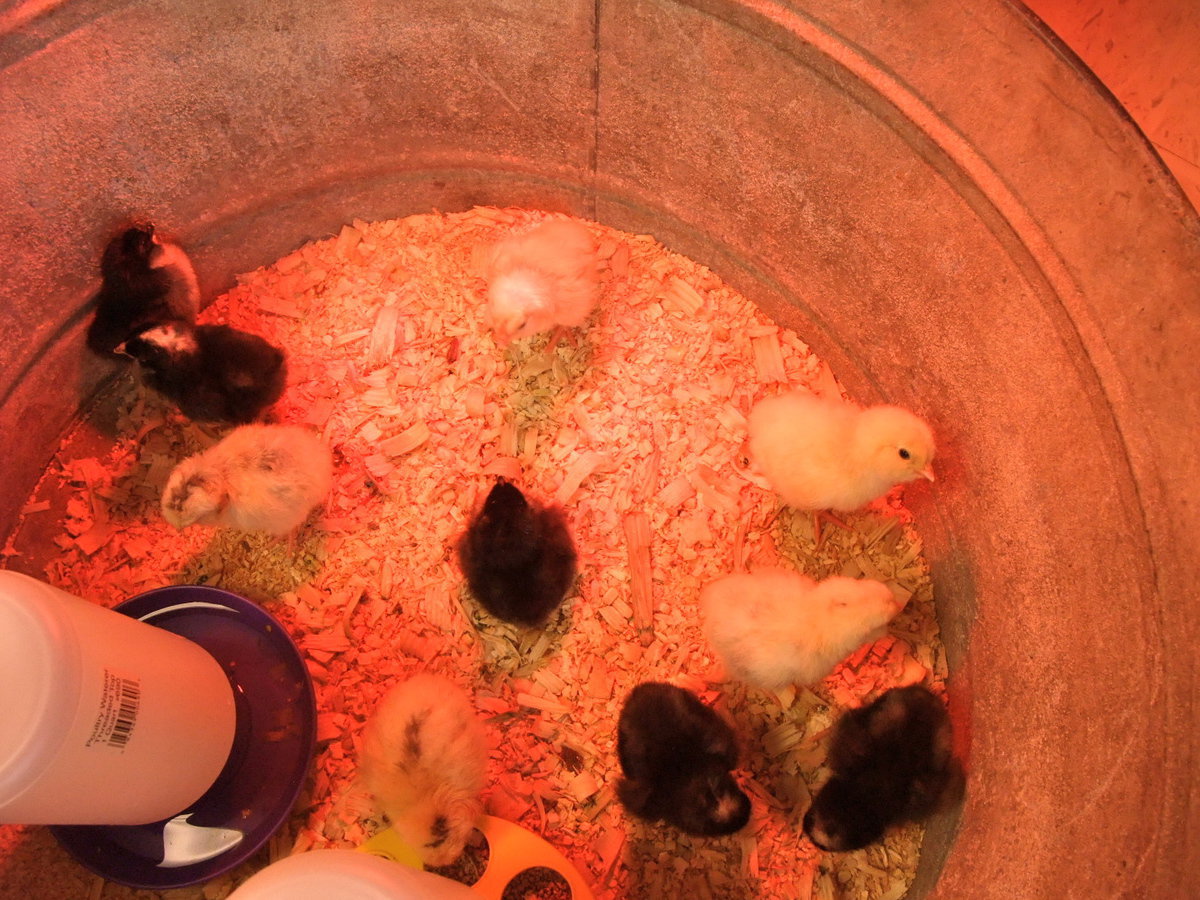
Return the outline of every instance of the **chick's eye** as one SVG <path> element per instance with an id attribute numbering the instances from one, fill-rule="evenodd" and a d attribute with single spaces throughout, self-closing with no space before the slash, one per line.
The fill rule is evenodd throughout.
<path id="1" fill-rule="evenodd" d="M 908 460 L 912 457 L 908 450 L 904 448 L 900 448 L 898 452 L 901 459 Z"/>

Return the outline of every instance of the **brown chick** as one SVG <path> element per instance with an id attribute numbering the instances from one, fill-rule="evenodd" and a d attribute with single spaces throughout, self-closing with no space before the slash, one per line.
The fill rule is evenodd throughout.
<path id="1" fill-rule="evenodd" d="M 170 475 L 160 503 L 166 520 L 178 529 L 197 524 L 266 532 L 281 536 L 290 533 L 306 519 L 312 509 L 326 498 L 332 485 L 333 462 L 330 450 L 313 432 L 299 426 L 254 424 L 237 428 L 212 447 L 179 463 Z"/>
<path id="2" fill-rule="evenodd" d="M 617 750 L 623 778 L 617 783 L 616 794 L 630 814 L 651 822 L 664 821 L 689 834 L 704 836 L 728 835 L 743 829 L 751 814 L 751 803 L 730 772 L 738 765 L 739 749 L 735 732 L 722 717 L 688 690 L 662 682 L 643 682 L 628 694 L 619 716 Z"/>
<path id="3" fill-rule="evenodd" d="M 471 592 L 489 613 L 505 621 L 532 627 L 542 626 L 561 603 L 575 581 L 577 556 L 562 510 L 557 507 L 531 505 L 516 486 L 501 478 L 490 491 L 483 507 L 473 519 L 458 545 L 459 558 Z"/>
<path id="4" fill-rule="evenodd" d="M 803 829 L 817 847 L 832 851 L 851 851 L 881 840 L 889 828 L 899 823 L 924 819 L 961 795 L 966 780 L 961 766 L 953 755 L 950 717 L 943 703 L 926 688 L 916 685 L 888 690 L 869 705 L 847 713 L 835 724 L 827 762 L 833 773 L 815 798 L 803 821 Z"/>
<path id="5" fill-rule="evenodd" d="M 488 753 L 484 730 L 467 695 L 456 684 L 438 675 L 422 673 L 389 690 L 365 727 L 360 771 L 365 784 L 402 839 L 430 866 L 444 866 L 456 861 L 483 813 L 481 793 L 485 784 Z"/>
<path id="6" fill-rule="evenodd" d="M 96 311 L 87 333 L 87 345 L 93 352 L 103 355 L 113 353 L 120 344 L 149 327 L 165 321 L 178 320 L 194 323 L 200 304 L 200 293 L 196 275 L 189 258 L 181 246 L 163 238 L 151 223 L 135 222 L 126 227 L 107 243 L 101 259 L 102 286 L 95 297 Z"/>
<path id="7" fill-rule="evenodd" d="M 591 233 L 581 223 L 564 219 L 547 219 L 529 230 L 506 238 L 493 248 L 489 269 L 486 319 L 501 343 L 549 330 L 584 325 L 596 304 L 600 290 L 597 249 Z"/>

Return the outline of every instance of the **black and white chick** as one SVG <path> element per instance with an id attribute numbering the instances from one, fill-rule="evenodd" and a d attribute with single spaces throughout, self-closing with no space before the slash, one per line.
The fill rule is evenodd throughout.
<path id="1" fill-rule="evenodd" d="M 731 834 L 745 827 L 751 812 L 751 803 L 730 772 L 738 765 L 738 741 L 730 725 L 689 691 L 666 683 L 650 682 L 637 685 L 627 697 L 618 721 L 618 757 L 624 776 L 617 784 L 617 796 L 629 813 L 651 822 L 664 821 L 691 835 L 718 836 Z"/>
<path id="2" fill-rule="evenodd" d="M 926 688 L 916 685 L 887 691 L 869 705 L 845 714 L 836 723 L 828 758 L 833 775 L 819 791 L 804 818 L 804 831 L 819 848 L 832 851 L 856 850 L 881 839 L 892 825 L 924 819 L 961 793 L 964 780 L 962 769 L 952 752 L 950 719 L 944 704 Z"/>
<path id="3" fill-rule="evenodd" d="M 186 253 L 177 243 L 160 238 L 152 224 L 138 223 L 125 228 L 106 244 L 100 263 L 102 284 L 94 299 L 97 308 L 87 334 L 87 344 L 90 350 L 101 355 L 113 354 L 118 346 L 146 328 L 170 320 L 195 321 L 200 306 L 200 293 L 195 271 Z"/>
<path id="4" fill-rule="evenodd" d="M 182 320 L 171 320 L 146 329 L 129 340 L 119 349 L 139 362 L 144 369 L 147 383 L 176 404 L 187 417 L 195 421 L 246 424 L 256 420 L 281 397 L 286 386 L 287 372 L 285 353 L 261 337 L 223 325 L 192 325 Z"/>
<path id="5" fill-rule="evenodd" d="M 531 627 L 542 626 L 563 600 L 575 580 L 577 553 L 562 510 L 555 506 L 541 507 L 530 503 L 516 486 L 500 478 L 490 492 L 482 508 L 471 522 L 458 544 L 459 559 L 471 593 L 490 614 L 505 621 Z"/>

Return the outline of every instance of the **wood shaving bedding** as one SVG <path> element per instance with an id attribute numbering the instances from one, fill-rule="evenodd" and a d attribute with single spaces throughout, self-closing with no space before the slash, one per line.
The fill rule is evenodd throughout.
<path id="1" fill-rule="evenodd" d="M 117 413 L 115 444 L 87 422 L 68 439 L 26 507 L 6 564 L 108 606 L 163 583 L 205 583 L 251 597 L 282 620 L 305 653 L 318 697 L 318 747 L 311 778 L 289 823 L 251 863 L 207 885 L 161 896 L 222 898 L 257 868 L 292 851 L 358 845 L 383 825 L 355 777 L 362 724 L 389 685 L 425 668 L 442 672 L 472 691 L 493 742 L 488 810 L 539 832 L 575 862 L 601 898 L 896 898 L 912 882 L 922 830 L 914 825 L 892 831 L 882 844 L 849 854 L 821 854 L 800 833 L 802 814 L 823 780 L 828 731 L 841 711 L 867 702 L 889 687 L 921 681 L 941 692 L 946 671 L 921 544 L 897 492 L 846 518 L 853 532 L 831 529 L 817 551 L 809 515 L 784 509 L 744 457 L 745 417 L 754 401 L 790 386 L 840 394 L 832 374 L 796 335 L 779 328 L 702 266 L 666 250 L 652 238 L 592 225 L 605 262 L 602 301 L 588 328 L 566 335 L 548 355 L 546 335 L 499 348 L 482 324 L 484 247 L 544 213 L 479 208 L 465 213 L 351 225 L 245 277 L 201 316 L 261 334 L 289 350 L 290 384 L 278 417 L 318 428 L 334 448 L 338 471 L 328 508 L 293 541 L 196 527 L 173 533 L 157 510 L 161 489 L 176 461 L 214 442 L 218 431 L 186 422 L 160 399 L 124 378 L 108 400 Z M 696 601 L 701 585 L 734 569 L 782 563 L 817 577 L 841 573 L 879 578 L 912 598 L 885 638 L 859 651 L 818 685 L 774 694 L 724 682 L 700 633 Z M 668 680 L 692 690 L 732 718 L 744 742 L 742 777 L 754 806 L 751 824 L 742 835 L 696 839 L 628 818 L 614 798 L 616 717 L 625 694 L 642 680 Z M 495 475 L 515 478 L 535 497 L 564 504 L 579 553 L 580 576 L 568 600 L 543 631 L 527 631 L 490 618 L 466 592 L 453 548 Z M 0 828 L 0 848 L 19 848 L 33 829 Z M 107 884 L 105 898 L 160 896 Z"/>

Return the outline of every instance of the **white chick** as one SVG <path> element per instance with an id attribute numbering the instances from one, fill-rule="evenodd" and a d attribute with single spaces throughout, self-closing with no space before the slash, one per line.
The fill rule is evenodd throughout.
<path id="1" fill-rule="evenodd" d="M 484 730 L 468 697 L 456 684 L 440 676 L 424 672 L 389 690 L 365 727 L 360 771 L 363 781 L 402 839 L 430 866 L 449 865 L 460 856 L 483 811 L 481 793 L 485 784 L 488 753 Z"/>
<path id="2" fill-rule="evenodd" d="M 770 690 L 779 690 L 791 684 L 811 684 L 821 679 L 855 649 L 886 634 L 886 626 L 905 606 L 882 581 L 834 576 L 819 583 L 797 572 L 769 567 L 751 573 L 730 574 L 703 587 L 700 596 L 704 632 L 732 678 Z"/>
<path id="3" fill-rule="evenodd" d="M 932 432 L 922 420 L 900 407 L 883 405 L 864 408 L 795 391 L 761 400 L 751 409 L 748 419 L 750 456 L 786 505 L 815 512 L 833 509 L 844 512 L 855 510 L 886 493 L 895 485 L 923 477 L 934 481 L 931 465 L 935 450 Z"/>
<path id="4" fill-rule="evenodd" d="M 589 229 L 576 221 L 550 218 L 529 230 L 506 238 L 493 248 L 488 275 L 487 321 L 501 343 L 549 330 L 584 325 L 596 304 L 600 289 L 597 248 Z"/>
<path id="5" fill-rule="evenodd" d="M 310 431 L 299 426 L 255 424 L 237 427 L 216 445 L 179 463 L 170 475 L 160 503 L 167 522 L 179 529 L 198 524 L 266 532 L 284 536 L 301 524 L 313 508 L 325 499 L 332 485 L 333 463 L 329 447 Z"/>

